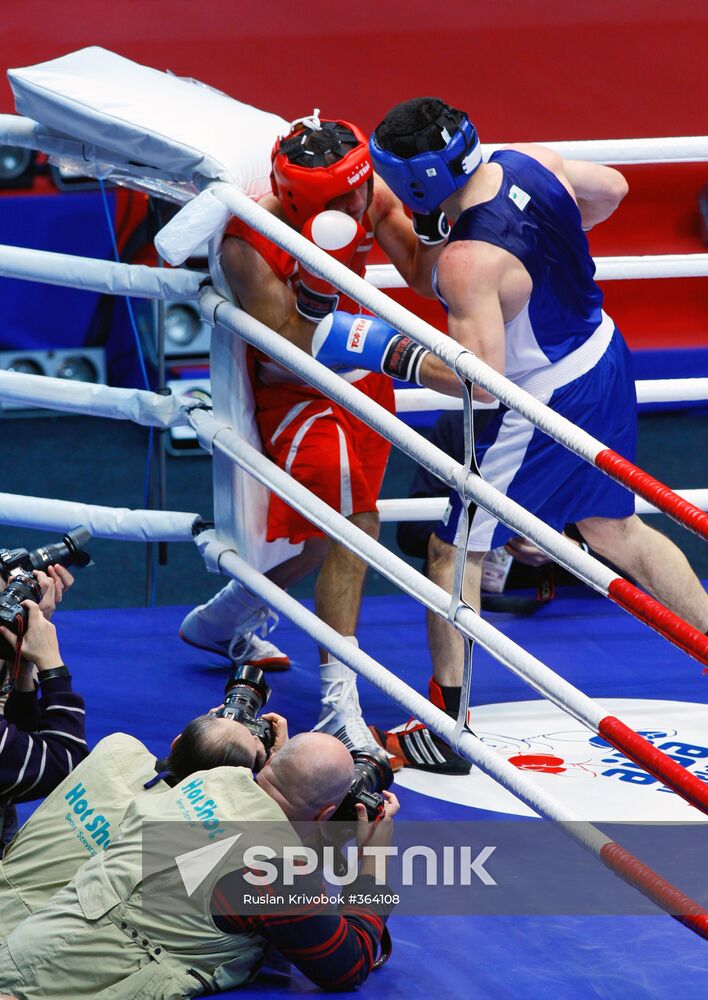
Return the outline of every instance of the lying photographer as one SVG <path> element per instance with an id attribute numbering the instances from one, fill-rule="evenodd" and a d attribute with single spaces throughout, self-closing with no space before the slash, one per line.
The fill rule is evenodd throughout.
<path id="1" fill-rule="evenodd" d="M 141 794 L 154 797 L 196 772 L 222 766 L 241 767 L 257 770 L 265 761 L 266 752 L 262 743 L 243 726 L 210 713 L 195 717 L 174 740 L 168 756 L 158 761 L 138 739 L 123 733 L 115 733 L 103 739 L 53 791 L 29 818 L 9 845 L 0 864 L 0 942 L 30 914 L 44 906 L 55 893 L 69 882 L 85 862 L 108 847 L 134 798 Z M 286 720 L 273 713 L 261 717 L 269 721 L 275 733 L 273 752 L 288 739 Z"/>
<path id="2" fill-rule="evenodd" d="M 63 567 L 50 567 L 49 574 L 36 573 L 37 581 L 42 591 L 42 602 L 24 601 L 21 606 L 27 611 L 27 625 L 22 645 L 22 657 L 0 721 L 0 818 L 9 804 L 37 799 L 51 792 L 88 752 L 85 739 L 83 698 L 72 691 L 71 678 L 60 652 L 55 628 L 49 619 L 64 591 L 74 580 Z M 0 635 L 6 659 L 4 674 L 9 680 L 15 669 L 16 637 L 7 627 L 0 627 Z M 35 684 L 35 668 L 40 688 Z"/>
<path id="3" fill-rule="evenodd" d="M 244 880 L 244 870 L 234 871 L 219 881 L 212 896 L 212 912 L 217 927 L 233 935 L 256 934 L 276 949 L 318 987 L 329 990 L 352 990 L 363 984 L 377 963 L 377 954 L 381 951 L 388 957 L 386 915 L 381 915 L 381 909 L 359 901 L 383 891 L 374 878 L 374 862 L 372 856 L 362 856 L 357 879 L 346 886 L 346 896 L 356 896 L 358 901 L 338 908 L 321 900 L 288 912 L 273 911 L 243 914 L 241 902 L 246 891 L 255 892 Z M 342 799 L 342 788 L 352 787 L 353 772 L 351 755 L 347 761 L 343 745 L 329 735 L 313 732 L 295 736 L 283 751 L 272 758 L 256 778 L 259 786 L 278 802 L 286 816 L 295 824 L 305 821 L 316 822 L 337 817 L 336 801 Z M 397 797 L 387 789 L 381 793 L 385 804 L 380 817 L 376 823 L 369 823 L 365 804 L 356 802 L 355 836 L 357 847 L 387 847 L 391 844 L 393 819 L 400 807 Z M 324 893 L 322 882 L 314 875 L 298 880 L 297 891 L 315 900 Z M 264 891 L 274 897 L 284 888 L 277 880 Z M 321 804 L 329 799 L 329 804 L 323 809 Z"/>
<path id="4" fill-rule="evenodd" d="M 364 981 L 373 967 L 386 922 L 367 907 L 350 907 L 339 913 L 309 912 L 271 921 L 261 917 L 234 918 L 223 878 L 212 898 L 213 917 L 207 905 L 191 908 L 176 896 L 156 915 L 147 913 L 143 904 L 148 886 L 143 868 L 143 829 L 145 821 L 174 822 L 199 827 L 209 815 L 216 824 L 263 820 L 270 826 L 329 818 L 350 790 L 355 777 L 353 757 L 336 738 L 320 733 L 304 733 L 283 744 L 287 732 L 282 722 L 276 726 L 276 742 L 271 756 L 254 779 L 247 767 L 219 766 L 197 772 L 156 794 L 136 794 L 125 812 L 118 839 L 80 868 L 73 880 L 44 906 L 15 928 L 0 949 L 0 987 L 26 1000 L 50 995 L 56 1000 L 94 997 L 106 989 L 114 1000 L 139 996 L 188 997 L 239 986 L 249 981 L 258 970 L 269 942 L 274 944 L 320 987 L 350 989 Z M 220 746 L 242 726 L 228 718 L 209 716 L 201 723 L 207 745 Z M 386 795 L 382 819 L 373 832 L 379 843 L 390 835 L 391 821 L 399 807 L 394 795 Z M 356 807 L 359 844 L 370 835 L 366 807 Z M 235 871 L 245 866 L 243 859 L 236 848 L 227 855 Z M 261 755 L 249 742 L 252 765 L 258 767 Z M 178 861 L 166 851 L 164 863 L 176 871 Z M 363 863 L 360 880 L 373 882 Z M 172 750 L 170 770 L 183 737 Z M 153 762 L 153 785 L 159 781 Z"/>

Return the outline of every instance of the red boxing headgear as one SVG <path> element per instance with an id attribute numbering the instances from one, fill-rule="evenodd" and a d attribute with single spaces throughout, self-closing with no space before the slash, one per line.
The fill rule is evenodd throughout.
<path id="1" fill-rule="evenodd" d="M 374 179 L 367 138 L 356 126 L 345 121 L 321 121 L 314 117 L 294 126 L 289 134 L 276 142 L 272 154 L 271 184 L 273 192 L 279 200 L 287 218 L 299 228 L 310 218 L 324 210 L 329 201 Z M 337 158 L 333 163 L 326 162 L 333 156 Z M 317 137 L 310 143 L 310 137 Z"/>

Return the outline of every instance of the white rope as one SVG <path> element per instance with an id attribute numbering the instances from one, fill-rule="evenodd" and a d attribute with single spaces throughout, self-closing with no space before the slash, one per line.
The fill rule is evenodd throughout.
<path id="1" fill-rule="evenodd" d="M 613 164 L 691 162 L 703 162 L 708 160 L 708 136 L 689 136 L 685 137 L 668 137 L 591 140 L 538 140 L 537 144 L 544 145 L 567 158 Z M 90 160 L 95 149 L 77 139 L 55 133 L 30 119 L 15 115 L 0 115 L 0 144 L 17 145 L 52 154 L 66 150 L 66 145 L 72 141 L 79 158 Z M 483 158 L 487 159 L 496 151 L 508 147 L 508 143 L 485 143 L 481 145 Z M 100 149 L 100 157 L 110 163 L 110 151 Z M 145 167 L 135 166 L 136 173 Z"/>
<path id="2" fill-rule="evenodd" d="M 704 253 L 690 254 L 645 255 L 637 256 L 611 256 L 595 258 L 597 280 L 647 279 L 668 278 L 703 277 L 708 275 L 708 254 Z M 391 263 L 366 266 L 365 279 L 376 288 L 408 288 L 407 282 Z"/>
<path id="3" fill-rule="evenodd" d="M 616 574 L 581 550 L 569 540 L 477 476 L 471 474 L 464 479 L 465 468 L 370 398 L 266 326 L 220 297 L 211 289 L 205 288 L 200 295 L 201 314 L 210 322 L 217 322 L 230 329 L 342 405 L 443 481 L 458 489 L 462 477 L 468 501 L 475 502 L 535 544 L 589 585 L 605 595 Z"/>
<path id="4" fill-rule="evenodd" d="M 171 301 L 196 298 L 201 283 L 208 274 L 182 269 L 156 268 L 143 265 L 132 265 L 64 254 L 0 245 L 0 276 L 16 278 L 112 294 Z"/>
<path id="5" fill-rule="evenodd" d="M 192 412 L 190 419 L 202 445 L 210 452 L 218 450 L 278 495 L 332 537 L 339 541 L 405 592 L 448 621 L 450 595 L 309 491 L 207 411 L 201 410 Z M 543 695 L 595 731 L 606 714 L 605 710 L 479 616 L 467 606 L 460 604 L 453 618 L 454 626 L 481 645 Z"/>
<path id="6" fill-rule="evenodd" d="M 185 411 L 198 404 L 189 397 L 178 395 L 163 396 L 146 390 L 117 388 L 108 386 L 0 370 L 0 400 L 53 409 L 68 413 L 78 413 L 115 419 L 126 419 L 142 425 L 164 428 L 187 424 Z"/>
<path id="7" fill-rule="evenodd" d="M 665 137 L 649 138 L 559 141 L 539 141 L 535 143 L 554 150 L 565 158 L 612 164 L 687 162 L 703 162 L 708 160 L 708 136 L 693 136 L 691 137 Z M 510 143 L 482 145 L 485 160 L 494 152 L 506 148 Z"/>
<path id="8" fill-rule="evenodd" d="M 448 366 L 472 382 L 476 383 L 548 433 L 592 464 L 597 454 L 605 448 L 601 442 L 587 434 L 516 386 L 464 348 L 378 290 L 371 287 L 364 280 L 230 185 L 217 185 L 213 189 L 232 212 L 277 244 L 295 255 L 317 274 L 329 280 L 392 326 L 404 332 L 436 355 Z"/>
<path id="9" fill-rule="evenodd" d="M 218 184 L 212 190 L 231 211 L 278 245 L 296 256 L 311 270 L 330 281 L 396 329 L 401 330 L 432 352 L 459 375 L 478 385 L 560 443 L 593 466 L 598 455 L 609 450 L 602 442 L 559 414 L 501 375 L 492 367 L 378 290 L 372 287 L 360 277 L 230 185 Z"/>
<path id="10" fill-rule="evenodd" d="M 447 497 L 418 497 L 414 498 L 382 499 L 377 502 L 378 511 L 382 522 L 398 522 L 402 521 L 411 522 L 438 520 L 443 516 L 448 502 Z M 690 489 L 688 490 L 677 490 L 678 495 L 689 501 L 704 511 L 708 511 L 708 489 Z M 639 497 L 636 502 L 636 513 L 645 515 L 661 513 L 657 509 Z"/>
<path id="11" fill-rule="evenodd" d="M 245 562 L 233 551 L 222 545 L 212 532 L 206 532 L 196 540 L 207 563 L 217 571 L 226 573 L 260 596 L 264 602 L 311 635 L 336 658 L 372 683 L 449 743 L 453 739 L 455 724 L 453 720 L 363 651 L 349 643 L 297 601 Z M 562 829 L 583 848 L 611 867 L 605 852 L 616 847 L 611 838 L 586 821 L 581 820 L 566 806 L 489 748 L 470 732 L 464 731 L 456 744 L 459 752 L 541 816 L 564 823 Z M 658 887 L 655 873 L 630 855 L 625 855 L 626 865 L 622 877 L 669 914 L 674 915 L 676 908 L 671 899 L 675 890 L 668 882 Z"/>
<path id="12" fill-rule="evenodd" d="M 708 400 L 708 378 L 677 378 L 679 379 L 639 380 L 635 383 L 638 403 L 683 402 Z M 427 388 L 395 389 L 396 411 L 400 413 L 409 412 L 444 410 L 463 410 L 463 400 Z M 498 403 L 482 403 L 474 401 L 475 409 L 497 408 Z"/>
<path id="13" fill-rule="evenodd" d="M 300 603 L 240 558 L 238 554 L 222 545 L 210 530 L 198 536 L 197 543 L 208 564 L 238 580 L 275 610 L 285 615 L 332 654 L 371 683 L 446 740 L 451 741 L 455 722 L 411 687 L 358 647 L 354 646 Z M 571 822 L 578 819 L 564 804 L 555 799 L 469 732 L 463 732 L 457 747 L 462 754 L 503 785 L 538 814 L 562 821 Z M 198 422 L 204 419 L 203 413 L 197 418 Z"/>
<path id="14" fill-rule="evenodd" d="M 66 501 L 0 493 L 0 523 L 26 528 L 57 532 L 66 532 L 79 525 L 85 525 L 93 537 L 109 538 L 131 541 L 192 541 L 192 525 L 199 516 L 193 513 L 171 512 L 110 507 Z"/>

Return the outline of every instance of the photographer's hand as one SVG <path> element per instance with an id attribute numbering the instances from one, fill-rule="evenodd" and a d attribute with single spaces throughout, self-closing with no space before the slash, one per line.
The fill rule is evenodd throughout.
<path id="1" fill-rule="evenodd" d="M 48 566 L 46 575 L 43 571 L 36 570 L 33 574 L 42 590 L 42 598 L 39 604 L 40 609 L 47 620 L 51 620 L 53 614 L 57 606 L 62 601 L 64 593 L 74 584 L 74 577 L 67 569 L 59 564 Z"/>
<path id="2" fill-rule="evenodd" d="M 366 807 L 361 803 L 357 803 L 356 807 L 357 817 L 356 841 L 360 851 L 364 846 L 379 847 L 386 847 L 391 845 L 393 829 L 393 819 L 400 809 L 400 804 L 395 794 L 389 791 L 383 791 L 383 795 L 386 804 L 383 816 L 378 822 L 372 823 L 368 821 Z M 361 855 L 360 874 L 375 875 L 375 858 L 368 855 Z"/>
<path id="3" fill-rule="evenodd" d="M 273 712 L 265 713 L 260 717 L 270 722 L 274 732 L 274 742 L 271 753 L 274 754 L 283 747 L 289 738 L 287 721 L 284 717 Z"/>
<path id="4" fill-rule="evenodd" d="M 55 627 L 45 618 L 37 604 L 31 601 L 25 601 L 21 603 L 28 613 L 27 630 L 23 639 L 22 654 L 23 660 L 35 662 L 41 677 L 42 672 L 62 665 L 62 660 L 59 648 Z M 18 638 L 9 630 L 2 625 L 0 633 L 15 650 Z"/>

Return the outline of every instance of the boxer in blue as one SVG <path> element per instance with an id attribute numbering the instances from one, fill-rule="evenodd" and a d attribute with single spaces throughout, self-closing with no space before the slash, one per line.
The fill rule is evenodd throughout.
<path id="1" fill-rule="evenodd" d="M 448 312 L 448 334 L 506 377 L 628 459 L 634 460 L 637 419 L 633 377 L 627 345 L 604 310 L 585 231 L 611 216 L 628 190 L 622 174 L 603 165 L 565 159 L 542 145 L 509 146 L 483 163 L 478 137 L 467 115 L 434 98 L 420 98 L 395 106 L 377 128 L 370 142 L 373 166 L 399 198 L 418 213 L 444 214 L 454 224 L 433 276 L 434 289 Z M 475 443 L 476 464 L 485 480 L 560 531 L 566 522 L 575 522 L 586 543 L 696 628 L 708 631 L 708 596 L 678 547 L 635 516 L 633 495 L 535 428 L 523 417 L 502 405 Z M 312 353 L 327 364 L 369 367 L 452 394 L 460 394 L 456 377 L 439 360 L 377 319 L 332 315 L 316 331 Z M 429 615 L 429 638 L 434 668 L 430 699 L 455 716 L 458 712 L 464 640 L 437 616 Z M 406 765 L 451 773 L 468 771 L 467 765 L 418 723 L 397 734 L 376 732 L 378 740 Z M 464 597 L 478 610 L 482 559 L 487 551 L 507 543 L 513 533 L 486 511 L 477 508 L 471 516 Z M 463 544 L 459 496 L 454 492 L 445 516 L 429 541 L 428 573 L 435 583 L 451 590 L 457 544 Z M 475 386 L 475 398 L 493 398 Z"/>

